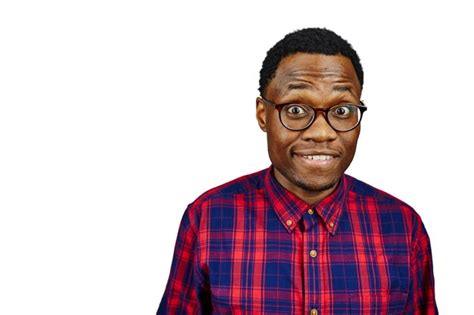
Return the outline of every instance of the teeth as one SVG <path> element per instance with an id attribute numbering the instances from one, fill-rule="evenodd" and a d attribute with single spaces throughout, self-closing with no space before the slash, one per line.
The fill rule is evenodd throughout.
<path id="1" fill-rule="evenodd" d="M 311 160 L 329 160 L 333 158 L 332 156 L 328 155 L 303 155 L 304 158 Z"/>

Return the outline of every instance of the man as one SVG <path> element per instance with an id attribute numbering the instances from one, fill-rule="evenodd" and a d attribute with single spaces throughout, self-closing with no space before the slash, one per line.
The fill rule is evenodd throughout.
<path id="1" fill-rule="evenodd" d="M 349 43 L 333 32 L 325 29 L 311 28 L 290 33 L 267 52 L 260 74 L 260 96 L 256 101 L 256 115 L 259 126 L 267 134 L 268 150 L 272 164 L 268 169 L 236 179 L 206 192 L 189 205 L 184 214 L 179 231 L 170 276 L 157 314 L 434 314 L 438 313 L 435 299 L 430 242 L 420 217 L 409 205 L 344 173 L 354 157 L 362 117 L 367 108 L 360 99 L 363 83 L 363 72 L 358 56 Z"/>

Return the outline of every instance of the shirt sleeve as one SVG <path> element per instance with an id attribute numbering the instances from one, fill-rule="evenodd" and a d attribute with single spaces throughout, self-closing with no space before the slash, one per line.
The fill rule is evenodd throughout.
<path id="1" fill-rule="evenodd" d="M 431 249 L 429 237 L 425 228 L 420 218 L 417 215 L 417 221 L 415 224 L 415 235 L 412 250 L 410 257 L 410 278 L 411 276 L 409 293 L 405 311 L 404 314 L 414 314 L 418 315 L 425 314 L 438 314 L 438 311 L 435 299 L 434 279 Z"/>
<path id="2" fill-rule="evenodd" d="M 212 314 L 209 290 L 209 286 L 204 272 L 200 270 L 198 263 L 196 247 L 197 241 L 197 235 L 191 219 L 190 210 L 189 206 L 182 218 L 177 237 L 169 278 L 161 302 L 157 311 L 157 315 L 180 314 Z"/>

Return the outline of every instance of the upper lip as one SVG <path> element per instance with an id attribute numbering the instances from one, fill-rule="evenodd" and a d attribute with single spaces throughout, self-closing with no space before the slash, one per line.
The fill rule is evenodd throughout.
<path id="1" fill-rule="evenodd" d="M 332 150 L 299 150 L 292 152 L 297 155 L 307 156 L 312 155 L 327 155 L 331 156 L 336 157 L 340 156 L 340 153 L 336 151 Z"/>

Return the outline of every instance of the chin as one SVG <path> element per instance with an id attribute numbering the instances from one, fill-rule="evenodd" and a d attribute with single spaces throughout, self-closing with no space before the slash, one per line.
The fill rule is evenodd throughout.
<path id="1" fill-rule="evenodd" d="M 295 194 L 299 190 L 305 191 L 309 194 L 314 194 L 329 190 L 335 187 L 338 183 L 341 176 L 340 170 L 333 170 L 317 174 L 313 171 L 306 169 L 300 169 L 297 167 L 286 167 L 282 165 L 281 169 L 277 163 L 273 163 L 274 171 L 279 173 L 280 179 L 280 183 Z M 279 174 L 275 174 L 276 177 Z"/>
<path id="2" fill-rule="evenodd" d="M 337 185 L 342 174 L 337 166 L 336 169 L 330 170 L 323 172 L 322 171 L 316 172 L 310 172 L 305 169 L 303 170 L 299 169 L 289 173 L 290 177 L 295 185 L 304 190 L 308 192 L 320 192 L 328 190 L 335 187 Z"/>
<path id="3" fill-rule="evenodd" d="M 311 181 L 303 180 L 295 178 L 295 185 L 308 192 L 319 192 L 327 190 L 332 188 L 337 185 L 339 181 L 339 176 L 338 178 L 324 179 L 323 179 L 316 181 Z"/>

